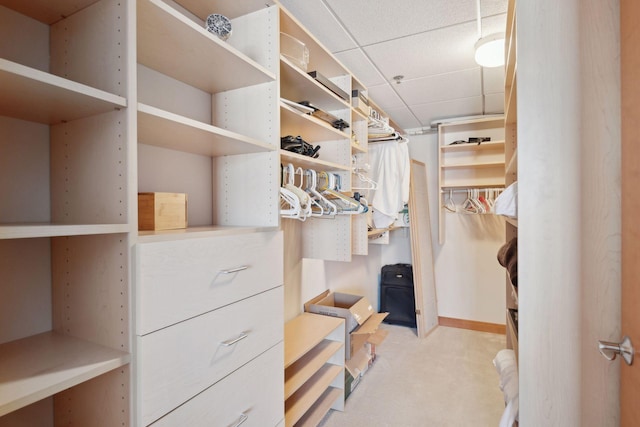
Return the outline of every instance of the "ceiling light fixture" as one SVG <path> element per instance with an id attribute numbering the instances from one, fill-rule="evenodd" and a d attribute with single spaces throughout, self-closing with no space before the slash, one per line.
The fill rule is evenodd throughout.
<path id="1" fill-rule="evenodd" d="M 503 33 L 494 33 L 478 40 L 475 45 L 475 60 L 481 67 L 496 67 L 504 65 L 504 49 L 505 37 Z"/>

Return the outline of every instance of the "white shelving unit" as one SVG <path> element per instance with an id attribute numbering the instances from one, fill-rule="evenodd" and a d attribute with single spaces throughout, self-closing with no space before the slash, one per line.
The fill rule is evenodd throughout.
<path id="1" fill-rule="evenodd" d="M 128 2 L 69 0 L 60 2 L 3 0 L 0 4 L 0 19 L 3 23 L 3 36 L 0 45 L 0 151 L 0 189 L 3 199 L 0 220 L 0 271 L 2 278 L 0 306 L 0 426 L 35 425 L 130 425 L 130 360 L 129 265 L 130 211 L 127 173 L 129 165 L 128 96 L 130 64 L 126 52 L 128 34 Z"/>
<path id="2" fill-rule="evenodd" d="M 214 11 L 231 19 L 233 33 L 226 42 L 206 30 L 203 22 L 212 11 L 209 3 L 201 0 L 137 0 L 137 190 L 188 193 L 188 229 L 140 232 L 135 235 L 135 328 L 137 387 L 133 425 L 189 425 L 202 423 L 232 425 L 246 418 L 262 425 L 278 425 L 284 418 L 282 403 L 283 385 L 281 370 L 283 347 L 283 313 L 282 240 L 279 228 L 279 137 L 280 113 L 278 79 L 278 9 L 259 2 L 218 2 Z"/>
<path id="3" fill-rule="evenodd" d="M 443 207 L 452 191 L 466 189 L 505 188 L 505 143 L 504 116 L 497 115 L 471 119 L 453 121 L 440 124 L 438 128 L 439 152 L 439 188 L 440 192 L 439 227 L 439 241 L 442 245 L 445 240 L 445 211 Z M 488 137 L 492 139 L 479 144 L 471 143 L 451 144 L 456 141 L 467 141 L 471 137 Z"/>
<path id="4" fill-rule="evenodd" d="M 303 313 L 285 324 L 285 426 L 316 426 L 330 409 L 344 411 L 344 353 L 345 323 L 343 319 L 308 313 Z"/>
<path id="5" fill-rule="evenodd" d="M 300 112 L 286 105 L 281 105 L 281 136 L 300 136 L 306 141 L 314 145 L 321 145 L 317 160 L 281 150 L 282 164 L 292 163 L 296 167 L 330 172 L 340 176 L 343 193 L 353 195 L 352 187 L 356 179 L 352 173 L 352 156 L 359 156 L 366 164 L 367 142 L 367 116 L 353 107 L 351 99 L 352 91 L 366 92 L 364 85 L 285 9 L 281 7 L 280 20 L 280 31 L 300 40 L 309 50 L 309 63 L 306 71 L 299 68 L 284 56 L 280 56 L 280 83 L 281 97 L 294 102 L 306 101 L 346 122 L 350 126 L 341 131 L 325 122 Z M 352 255 L 366 255 L 368 251 L 366 215 L 338 215 L 330 220 L 319 218 L 308 218 L 300 228 L 304 257 L 336 261 L 351 261 Z M 317 71 L 346 93 L 346 99 L 337 95 L 310 76 L 307 72 Z"/>

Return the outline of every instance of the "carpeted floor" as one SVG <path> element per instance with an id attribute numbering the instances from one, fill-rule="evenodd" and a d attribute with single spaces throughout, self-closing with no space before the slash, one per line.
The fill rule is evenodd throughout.
<path id="1" fill-rule="evenodd" d="M 499 380 L 492 361 L 498 351 L 505 347 L 505 336 L 440 326 L 424 339 L 418 339 L 414 329 L 383 324 L 382 328 L 389 330 L 387 338 L 377 349 L 377 359 L 347 400 L 344 412 L 331 411 L 320 425 L 324 427 L 470 427 L 497 427 L 504 408 L 504 400 L 498 384 Z"/>

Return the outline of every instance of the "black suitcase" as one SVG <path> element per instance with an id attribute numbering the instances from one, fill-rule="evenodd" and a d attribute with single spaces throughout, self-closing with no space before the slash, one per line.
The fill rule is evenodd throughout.
<path id="1" fill-rule="evenodd" d="M 415 308 L 415 299 L 412 266 L 409 264 L 395 264 L 383 266 L 381 270 L 380 295 L 380 312 L 387 312 L 390 314 L 384 319 L 384 323 L 401 325 L 411 327 L 417 327 Z"/>

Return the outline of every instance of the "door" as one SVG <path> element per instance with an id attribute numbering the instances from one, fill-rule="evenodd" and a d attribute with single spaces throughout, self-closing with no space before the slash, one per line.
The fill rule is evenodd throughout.
<path id="1" fill-rule="evenodd" d="M 637 350 L 640 343 L 640 261 L 640 223 L 638 216 L 640 208 L 640 138 L 637 134 L 640 118 L 640 27 L 637 23 L 640 12 L 640 2 L 636 0 L 620 0 L 621 54 L 621 80 L 622 160 L 621 171 L 622 225 L 622 316 L 621 328 L 622 335 L 628 335 Z M 621 427 L 640 426 L 640 356 L 634 362 L 631 366 L 621 362 L 620 391 Z"/>

